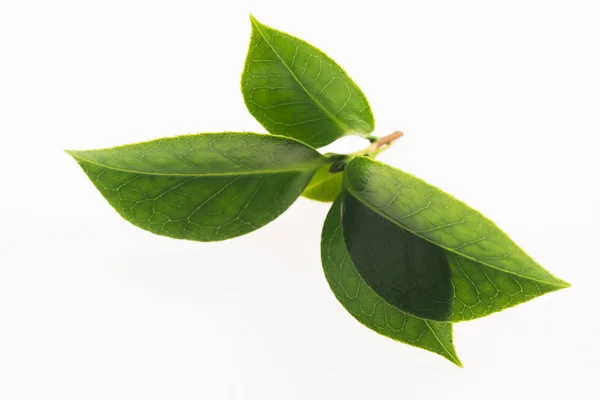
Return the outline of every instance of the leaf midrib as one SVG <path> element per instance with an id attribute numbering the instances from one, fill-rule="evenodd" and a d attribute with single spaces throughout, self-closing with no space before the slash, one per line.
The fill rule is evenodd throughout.
<path id="1" fill-rule="evenodd" d="M 520 274 L 513 271 L 506 270 L 499 267 L 458 252 L 454 250 L 435 242 L 403 225 L 399 225 L 397 221 L 382 212 L 370 204 L 362 200 L 354 190 L 348 185 L 344 184 L 344 188 L 356 199 L 376 213 L 394 224 L 425 240 L 445 250 L 476 262 L 499 271 L 514 275 L 522 278 L 531 280 L 536 282 L 555 286 L 563 288 L 567 288 L 571 285 L 565 282 L 560 283 L 542 280 L 533 277 Z"/>
<path id="2" fill-rule="evenodd" d="M 263 33 L 259 25 L 255 19 L 251 17 L 252 24 L 257 30 L 260 35 L 288 71 L 292 77 L 316 105 L 335 123 L 345 132 L 350 132 L 351 130 L 347 125 L 340 120 L 333 114 L 310 93 L 307 89 L 300 81 L 290 67 L 286 63 L 283 59 L 267 39 Z"/>
<path id="3" fill-rule="evenodd" d="M 324 158 L 321 160 L 317 160 L 313 163 L 309 164 L 303 164 L 293 168 L 288 168 L 276 169 L 243 171 L 216 173 L 168 173 L 154 172 L 122 168 L 104 164 L 95 160 L 91 160 L 83 157 L 75 151 L 66 150 L 67 153 L 77 160 L 81 161 L 116 171 L 130 173 L 160 176 L 174 176 L 211 177 L 215 177 L 254 175 L 263 175 L 283 173 L 308 171 L 319 168 L 328 161 Z"/>

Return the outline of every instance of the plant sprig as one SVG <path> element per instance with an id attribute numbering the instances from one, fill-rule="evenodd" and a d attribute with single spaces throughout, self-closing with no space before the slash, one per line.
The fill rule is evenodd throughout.
<path id="1" fill-rule="evenodd" d="M 326 279 L 338 300 L 358 321 L 382 335 L 441 355 L 457 365 L 461 365 L 453 344 L 452 323 L 479 318 L 554 291 L 571 286 L 541 267 L 488 218 L 450 195 L 414 176 L 373 160 L 403 134 L 399 130 L 381 138 L 373 136 L 374 118 L 365 95 L 340 66 L 320 50 L 302 40 L 264 25 L 251 16 L 252 36 L 242 76 L 241 89 L 247 108 L 269 133 L 227 132 L 184 135 L 106 149 L 68 152 L 80 165 L 99 191 L 122 217 L 136 226 L 160 235 L 196 241 L 220 241 L 247 234 L 273 221 L 301 196 L 332 203 L 322 231 L 321 256 Z M 318 149 L 346 135 L 360 135 L 371 143 L 365 149 L 351 154 L 321 154 Z"/>

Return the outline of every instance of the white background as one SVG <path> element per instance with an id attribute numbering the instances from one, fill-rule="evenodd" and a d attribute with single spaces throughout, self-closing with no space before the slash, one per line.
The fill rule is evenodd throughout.
<path id="1" fill-rule="evenodd" d="M 600 194 L 598 189 L 600 116 L 600 10 L 596 1 L 443 1 L 439 2 L 227 1 L 4 1 L 0 5 L 0 390 L 0 399 L 474 399 L 598 399 L 600 321 L 598 315 Z M 571 287 L 489 317 L 455 326 L 455 342 L 465 368 L 461 369 L 438 356 L 379 336 L 353 320 L 331 294 L 321 270 L 319 251 L 320 230 L 328 205 L 301 199 L 277 221 L 247 236 L 220 243 L 194 243 L 155 236 L 122 221 L 63 150 L 110 146 L 184 133 L 230 130 L 264 131 L 246 111 L 238 86 L 250 35 L 249 10 L 262 22 L 310 41 L 343 65 L 369 98 L 377 121 L 377 136 L 401 129 L 407 135 L 379 158 L 443 188 L 491 217 L 548 270 L 572 283 Z M 365 146 L 362 140 L 347 139 L 336 150 L 355 151 Z"/>

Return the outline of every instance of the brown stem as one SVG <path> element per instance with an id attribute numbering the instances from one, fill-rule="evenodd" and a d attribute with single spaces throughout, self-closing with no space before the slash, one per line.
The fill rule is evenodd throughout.
<path id="1" fill-rule="evenodd" d="M 377 140 L 370 145 L 364 152 L 366 154 L 372 154 L 376 153 L 383 147 L 391 145 L 394 141 L 403 136 L 403 133 L 400 131 L 396 131 L 392 133 Z"/>
<path id="2" fill-rule="evenodd" d="M 390 144 L 399 138 L 403 136 L 403 132 L 402 132 L 398 130 L 392 133 L 377 140 L 374 144 L 376 145 L 375 150 L 379 149 L 380 148 L 385 145 L 389 145 Z"/>
<path id="3" fill-rule="evenodd" d="M 394 141 L 403 136 L 403 133 L 400 131 L 396 131 L 388 135 L 378 139 L 371 143 L 371 145 L 365 149 L 357 152 L 345 155 L 341 155 L 344 164 L 353 158 L 359 156 L 364 156 L 373 157 L 390 146 Z M 371 139 L 374 137 L 370 137 L 367 139 Z M 339 157 L 340 155 L 336 155 Z"/>

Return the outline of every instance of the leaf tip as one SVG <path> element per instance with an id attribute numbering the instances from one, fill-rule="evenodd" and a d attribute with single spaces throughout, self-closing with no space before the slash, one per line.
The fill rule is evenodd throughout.
<path id="1" fill-rule="evenodd" d="M 571 288 L 572 286 L 572 284 L 563 280 L 561 280 L 562 284 L 561 289 Z"/>
<path id="2" fill-rule="evenodd" d="M 251 24 L 251 25 L 255 26 L 253 25 L 260 25 L 260 22 L 255 18 L 251 12 L 250 11 L 249 16 Z"/>
<path id="3" fill-rule="evenodd" d="M 261 29 L 270 29 L 268 26 L 262 23 L 251 13 L 249 13 L 249 14 L 251 25 L 253 28 L 258 30 L 261 31 Z"/>
<path id="4" fill-rule="evenodd" d="M 461 368 L 465 368 L 464 367 L 455 350 L 453 343 L 452 342 L 452 346 L 450 349 L 446 348 L 446 351 L 442 356 L 452 363 Z"/>
<path id="5" fill-rule="evenodd" d="M 73 150 L 66 149 L 62 150 L 69 155 L 74 158 L 76 158 L 77 151 Z"/>
<path id="6" fill-rule="evenodd" d="M 84 157 L 82 157 L 82 151 L 65 149 L 63 151 L 70 156 L 76 161 L 79 163 L 80 162 L 84 160 Z"/>
<path id="7" fill-rule="evenodd" d="M 555 286 L 557 290 L 569 288 L 573 287 L 572 286 L 570 283 L 563 280 L 559 278 L 555 277 L 553 277 L 554 279 L 553 286 Z"/>
<path id="8" fill-rule="evenodd" d="M 450 361 L 452 362 L 460 368 L 464 368 L 464 366 L 460 360 L 457 356 L 454 356 Z"/>
<path id="9" fill-rule="evenodd" d="M 446 351 L 444 355 L 442 356 L 457 366 L 461 368 L 465 368 L 464 367 L 461 361 L 458 356 L 454 347 L 452 343 L 452 347 L 450 349 L 446 348 Z"/>

